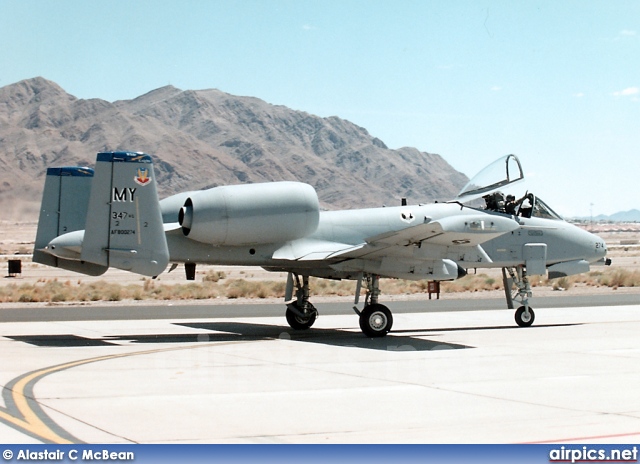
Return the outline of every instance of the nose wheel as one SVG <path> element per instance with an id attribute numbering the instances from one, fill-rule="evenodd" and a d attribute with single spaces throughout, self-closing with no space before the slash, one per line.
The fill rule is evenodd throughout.
<path id="1" fill-rule="evenodd" d="M 535 314 L 532 308 L 523 306 L 521 306 L 516 310 L 515 315 L 515 320 L 518 326 L 523 327 L 528 327 L 532 325 L 535 318 Z"/>
<path id="2" fill-rule="evenodd" d="M 532 295 L 531 286 L 524 266 L 519 266 L 516 268 L 503 268 L 503 278 L 505 286 L 505 292 L 507 296 L 507 306 L 512 309 L 514 300 L 518 301 L 523 304 L 515 311 L 515 320 L 518 326 L 523 327 L 528 327 L 532 325 L 535 318 L 535 314 L 528 302 Z M 512 295 L 511 288 L 512 282 L 516 287 L 516 293 Z M 507 279 L 505 271 L 509 272 L 511 282 Z"/>

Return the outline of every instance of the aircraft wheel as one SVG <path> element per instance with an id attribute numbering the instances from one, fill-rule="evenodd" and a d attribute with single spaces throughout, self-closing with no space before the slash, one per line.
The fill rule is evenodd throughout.
<path id="1" fill-rule="evenodd" d="M 521 305 L 515 313 L 515 320 L 519 327 L 528 327 L 532 325 L 534 321 L 535 317 L 535 313 L 531 307 L 529 307 L 529 314 L 527 315 L 525 311 L 525 307 Z"/>
<path id="2" fill-rule="evenodd" d="M 287 307 L 286 314 L 286 319 L 291 328 L 295 330 L 304 330 L 308 329 L 315 323 L 317 316 L 317 312 L 314 307 L 309 304 L 311 311 L 308 317 L 302 317 L 297 314 L 293 311 Z M 290 305 L 293 305 L 297 310 L 299 307 L 296 301 Z"/>
<path id="3" fill-rule="evenodd" d="M 385 306 L 381 304 L 372 304 L 364 308 L 360 315 L 359 323 L 363 333 L 369 337 L 381 337 L 386 336 L 391 329 L 393 322 L 393 318 L 390 310 Z"/>

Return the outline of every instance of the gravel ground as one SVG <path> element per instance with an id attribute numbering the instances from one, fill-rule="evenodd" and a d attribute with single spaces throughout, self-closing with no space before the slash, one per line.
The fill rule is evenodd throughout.
<path id="1" fill-rule="evenodd" d="M 100 277 L 91 277 L 30 262 L 37 225 L 36 223 L 14 223 L 0 220 L 0 268 L 8 272 L 8 259 L 20 259 L 22 263 L 22 274 L 16 277 L 0 279 L 0 285 L 19 284 L 31 284 L 55 279 L 62 281 L 89 283 L 96 281 L 105 281 L 124 284 L 144 284 L 145 278 L 112 268 Z M 634 270 L 640 270 L 640 224 L 597 224 L 592 228 L 606 241 L 610 251 L 608 255 L 613 261 L 612 267 Z M 226 279 L 282 281 L 286 279 L 286 273 L 271 273 L 256 267 L 198 265 L 196 277 L 196 281 L 201 281 L 204 275 L 211 271 L 223 271 Z M 574 294 L 583 293 L 604 294 L 615 292 L 640 294 L 640 287 L 615 289 L 582 285 L 575 285 L 566 291 Z M 500 298 L 504 294 L 502 290 L 453 293 L 442 293 L 441 298 L 453 299 L 468 298 Z M 180 265 L 175 271 L 161 274 L 156 280 L 156 285 L 185 283 L 184 269 Z M 389 301 L 421 299 L 428 298 L 424 292 L 419 294 L 385 295 L 385 300 Z M 193 304 L 244 303 L 251 300 L 240 298 L 231 300 L 224 298 L 193 301 Z M 559 293 L 548 287 L 536 287 L 533 292 L 537 296 L 548 296 Z M 314 296 L 314 302 L 329 301 L 351 301 L 354 297 L 324 297 Z M 501 271 L 497 269 L 486 269 L 478 272 L 501 280 Z M 119 302 L 107 302 L 101 301 L 81 304 L 131 304 L 124 300 Z M 267 298 L 253 301 L 262 303 L 281 302 L 281 299 Z M 146 304 L 157 304 L 158 300 L 146 300 Z M 17 303 L 0 303 L 0 306 L 7 305 L 15 306 Z M 136 301 L 136 304 L 145 304 L 145 301 Z M 36 303 L 24 303 L 32 306 Z M 181 304 L 187 303 L 181 299 Z"/>

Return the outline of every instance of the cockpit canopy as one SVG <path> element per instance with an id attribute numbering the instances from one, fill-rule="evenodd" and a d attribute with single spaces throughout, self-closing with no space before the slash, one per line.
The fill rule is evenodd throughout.
<path id="1" fill-rule="evenodd" d="M 481 197 L 489 193 L 524 180 L 524 174 L 519 160 L 515 155 L 511 154 L 498 159 L 492 163 L 481 171 L 466 184 L 457 196 L 456 200 L 463 203 L 468 202 Z"/>
<path id="2" fill-rule="evenodd" d="M 505 196 L 500 190 L 524 180 L 524 174 L 519 160 L 515 155 L 511 154 L 500 158 L 481 171 L 464 186 L 454 201 L 461 203 L 469 203 L 482 197 L 485 202 L 484 209 L 506 214 L 528 218 L 533 217 L 561 220 L 563 219 L 541 200 L 531 193 L 527 193 L 521 198 L 517 199 L 511 195 Z"/>

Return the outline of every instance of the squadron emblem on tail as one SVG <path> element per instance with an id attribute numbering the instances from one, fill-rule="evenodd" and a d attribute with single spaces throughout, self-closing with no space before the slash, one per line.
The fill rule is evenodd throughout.
<path id="1" fill-rule="evenodd" d="M 134 179 L 136 183 L 143 186 L 146 185 L 151 182 L 151 178 L 149 176 L 149 170 L 145 168 L 138 168 L 137 171 L 137 175 Z"/>

